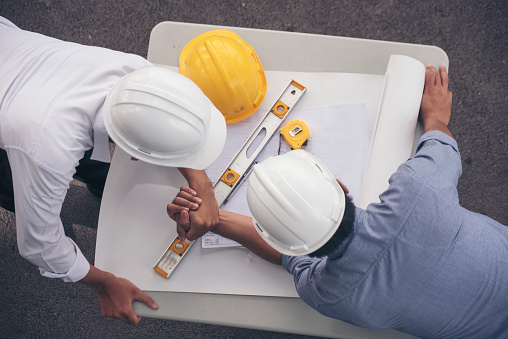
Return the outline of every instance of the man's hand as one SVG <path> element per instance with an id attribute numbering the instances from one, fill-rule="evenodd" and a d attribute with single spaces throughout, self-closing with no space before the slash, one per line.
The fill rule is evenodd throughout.
<path id="1" fill-rule="evenodd" d="M 158 305 L 150 297 L 144 293 L 127 279 L 119 278 L 108 272 L 102 271 L 90 265 L 90 271 L 80 282 L 89 286 L 97 292 L 102 315 L 109 318 L 116 318 L 133 325 L 137 325 L 141 318 L 136 315 L 132 308 L 132 304 L 133 300 L 138 300 L 144 303 L 153 309 L 157 309 Z"/>
<path id="2" fill-rule="evenodd" d="M 420 118 L 426 132 L 433 130 L 439 130 L 451 136 L 451 133 L 447 127 L 451 116 L 452 92 L 448 90 L 449 81 L 447 72 L 444 65 L 439 66 L 439 71 L 434 67 L 429 65 L 426 70 L 425 79 L 425 86 L 420 109 Z"/>
<path id="3" fill-rule="evenodd" d="M 184 233 L 182 228 L 177 225 L 177 231 L 181 239 L 183 236 L 190 240 L 195 240 L 214 228 L 219 223 L 219 208 L 214 194 L 213 185 L 206 175 L 204 171 L 195 170 L 183 168 L 179 168 L 180 171 L 188 181 L 190 187 L 194 193 L 195 198 L 194 202 L 199 205 L 189 210 L 190 228 Z"/>
<path id="4" fill-rule="evenodd" d="M 180 189 L 180 191 L 172 202 L 172 203 L 167 205 L 167 212 L 169 217 L 177 223 L 177 231 L 180 241 L 184 241 L 186 237 L 186 234 L 189 230 L 191 225 L 190 224 L 189 211 L 192 210 L 194 211 L 198 209 L 202 201 L 197 195 L 195 191 L 188 187 L 182 186 Z"/>

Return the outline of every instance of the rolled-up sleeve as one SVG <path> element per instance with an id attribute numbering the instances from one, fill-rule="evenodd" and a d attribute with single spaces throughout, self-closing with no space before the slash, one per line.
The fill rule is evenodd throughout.
<path id="1" fill-rule="evenodd" d="M 42 275 L 51 278 L 59 278 L 67 282 L 75 282 L 81 280 L 89 271 L 90 265 L 74 241 L 66 237 L 60 217 L 61 207 L 72 177 L 72 173 L 67 174 L 57 173 L 37 163 L 28 155 L 21 151 L 14 149 L 8 149 L 8 155 L 12 170 L 15 199 L 17 238 L 19 252 L 25 259 L 38 266 Z"/>
<path id="2" fill-rule="evenodd" d="M 462 173 L 461 159 L 456 140 L 442 132 L 436 130 L 425 133 L 420 139 L 415 156 L 410 159 L 400 167 L 402 171 L 408 171 L 413 175 L 436 191 L 442 193 L 442 198 L 458 201 L 458 195 L 456 189 L 459 178 Z"/>

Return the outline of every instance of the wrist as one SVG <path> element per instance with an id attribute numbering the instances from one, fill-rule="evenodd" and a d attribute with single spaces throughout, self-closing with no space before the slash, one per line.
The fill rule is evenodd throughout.
<path id="1" fill-rule="evenodd" d="M 219 222 L 213 227 L 212 232 L 216 233 L 217 234 L 222 235 L 222 230 L 224 226 L 223 224 L 225 216 L 225 211 L 224 211 L 221 209 L 219 209 Z"/>
<path id="2" fill-rule="evenodd" d="M 206 176 L 200 177 L 194 177 L 189 179 L 188 181 L 189 187 L 197 191 L 213 191 L 213 185 L 210 179 L 205 175 Z"/>
<path id="3" fill-rule="evenodd" d="M 217 234 L 222 235 L 225 228 L 227 228 L 227 223 L 229 219 L 231 212 L 226 211 L 221 209 L 219 209 L 219 221 L 215 226 L 212 231 Z"/>
<path id="4" fill-rule="evenodd" d="M 431 115 L 424 119 L 422 119 L 422 123 L 424 126 L 425 127 L 427 125 L 431 125 L 435 124 L 444 125 L 446 128 L 447 126 L 447 122 L 444 120 L 436 116 L 432 115 Z"/>
<path id="5" fill-rule="evenodd" d="M 80 282 L 88 286 L 98 293 L 102 292 L 112 280 L 116 278 L 113 274 L 109 272 L 103 271 L 91 265 L 90 266 L 90 271 Z"/>
<path id="6" fill-rule="evenodd" d="M 426 133 L 435 130 L 440 131 L 452 137 L 453 137 L 452 133 L 451 132 L 445 123 L 441 121 L 433 119 L 427 119 L 423 124 L 425 134 Z"/>
<path id="7" fill-rule="evenodd" d="M 199 188 L 205 189 L 208 188 L 214 188 L 211 181 L 203 170 L 197 170 L 186 168 L 179 168 L 179 170 L 183 176 L 184 176 L 188 183 L 189 187 L 194 189 Z"/>

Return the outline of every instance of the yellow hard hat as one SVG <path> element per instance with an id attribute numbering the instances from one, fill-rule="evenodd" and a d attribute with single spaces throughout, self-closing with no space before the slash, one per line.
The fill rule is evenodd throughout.
<path id="1" fill-rule="evenodd" d="M 224 116 L 227 123 L 233 123 L 247 118 L 257 110 L 265 97 L 267 88 L 267 83 L 262 65 L 254 50 L 235 33 L 229 30 L 219 29 L 204 33 L 191 40 L 183 49 L 179 58 L 180 72 L 195 82 Z"/>

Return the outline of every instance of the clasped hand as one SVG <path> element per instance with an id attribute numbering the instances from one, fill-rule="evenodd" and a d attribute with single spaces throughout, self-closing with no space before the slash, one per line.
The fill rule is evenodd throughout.
<path id="1" fill-rule="evenodd" d="M 196 191 L 186 186 L 182 186 L 179 192 L 172 202 L 172 204 L 167 204 L 167 212 L 170 218 L 177 223 L 177 231 L 180 241 L 184 241 L 186 238 L 190 240 L 195 240 L 214 228 L 219 223 L 219 211 L 217 202 L 213 193 L 213 188 L 207 195 L 207 199 L 198 197 Z"/>

